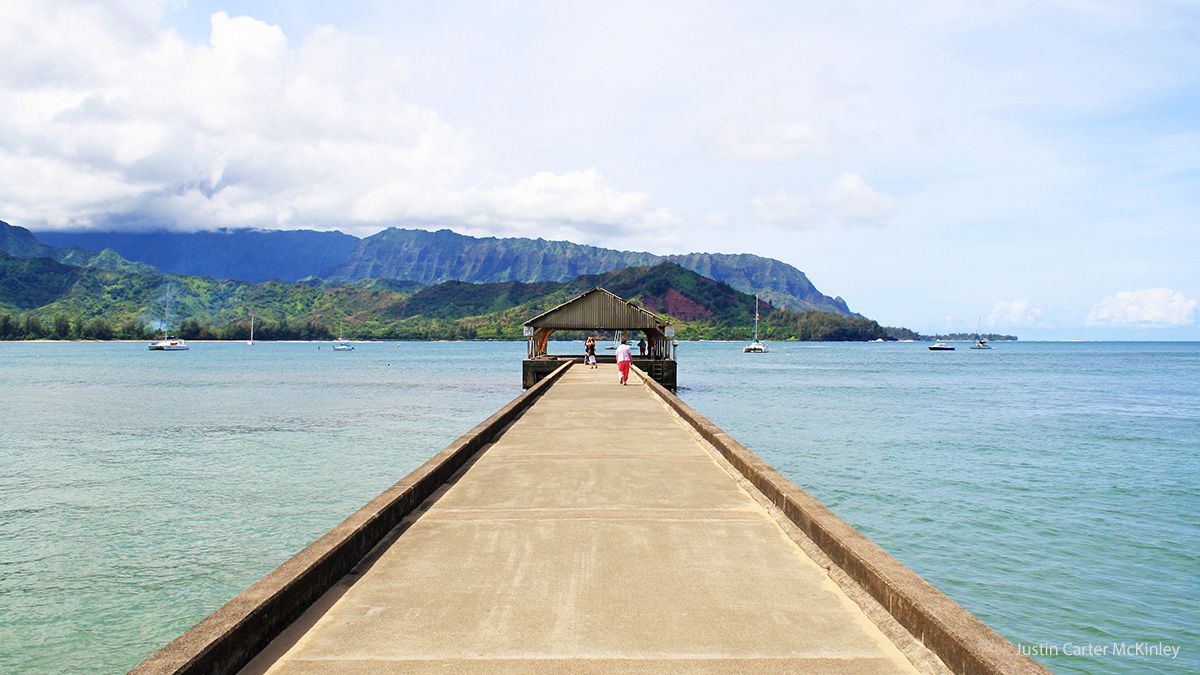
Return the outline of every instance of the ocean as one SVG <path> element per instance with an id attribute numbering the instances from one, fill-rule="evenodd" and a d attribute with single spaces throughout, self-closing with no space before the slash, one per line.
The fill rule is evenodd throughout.
<path id="1" fill-rule="evenodd" d="M 997 343 L 992 351 L 929 352 L 922 343 L 773 343 L 769 355 L 741 354 L 740 343 L 681 343 L 678 395 L 929 581 L 1056 673 L 1195 673 L 1200 665 L 1200 343 Z M 144 343 L 0 343 L 0 673 L 123 673 L 228 600 L 519 394 L 524 342 L 362 343 L 346 354 L 315 343 L 195 343 L 189 352 L 147 352 Z M 583 346 L 558 342 L 551 351 L 581 351 Z"/>

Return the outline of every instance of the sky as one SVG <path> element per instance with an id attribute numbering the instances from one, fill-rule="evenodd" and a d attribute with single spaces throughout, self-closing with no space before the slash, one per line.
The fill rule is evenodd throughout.
<path id="1" fill-rule="evenodd" d="M 780 259 L 804 271 L 818 288 L 874 320 L 927 333 L 976 330 L 1055 340 L 1200 340 L 1200 5 L 1193 1 L 996 0 L 815 2 L 403 2 L 374 0 L 259 2 L 156 0 L 0 0 L 0 219 L 36 232 L 57 229 L 336 229 L 364 237 L 388 227 L 447 229 L 474 236 L 543 237 L 626 250 L 749 253 Z"/>

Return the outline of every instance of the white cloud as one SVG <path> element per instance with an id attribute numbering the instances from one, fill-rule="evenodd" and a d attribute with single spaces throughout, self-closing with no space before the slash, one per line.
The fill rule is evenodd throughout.
<path id="1" fill-rule="evenodd" d="M 597 168 L 562 172 L 540 171 L 524 178 L 491 180 L 473 186 L 466 176 L 475 154 L 472 132 L 450 126 L 435 110 L 404 99 L 412 67 L 394 46 L 320 25 L 295 45 L 280 27 L 250 17 L 213 13 L 208 44 L 192 45 L 155 24 L 162 7 L 147 4 L 58 3 L 30 3 L 6 18 L 7 31 L 0 27 L 0 56 L 11 56 L 15 44 L 31 55 L 0 71 L 0 204 L 5 219 L 32 227 L 105 226 L 117 221 L 198 229 L 247 226 L 273 228 L 335 225 L 364 235 L 396 222 L 434 222 L 482 233 L 618 238 L 673 221 L 674 215 L 652 204 L 646 193 L 609 187 Z M 132 12 L 142 21 L 121 23 Z"/>
<path id="2" fill-rule="evenodd" d="M 988 320 L 988 326 L 1035 326 L 1044 314 L 1043 310 L 1032 305 L 1028 299 L 1020 299 L 1012 301 L 1003 301 L 995 303 L 993 310 Z"/>
<path id="3" fill-rule="evenodd" d="M 678 237 L 667 232 L 680 221 L 665 208 L 653 208 L 648 195 L 635 191 L 621 191 L 609 186 L 596 168 L 580 171 L 569 171 L 561 174 L 545 171 L 511 182 L 493 182 L 459 190 L 429 191 L 417 189 L 403 181 L 379 187 L 356 202 L 352 214 L 358 222 L 383 223 L 406 219 L 429 220 L 460 225 L 464 231 L 481 234 L 615 241 L 628 237 L 647 236 L 661 242 Z"/>
<path id="4" fill-rule="evenodd" d="M 826 188 L 823 194 L 823 201 L 836 219 L 842 222 L 859 222 L 876 221 L 891 215 L 895 209 L 895 201 L 892 196 L 877 191 L 867 184 L 859 174 L 846 172 L 842 174 L 837 180 Z"/>
<path id="5" fill-rule="evenodd" d="M 1154 103 L 1184 100 L 1200 79 L 1194 60 L 1200 14 L 1178 3 L 858 3 L 828 7 L 815 3 L 708 3 L 701 13 L 670 3 L 426 3 L 418 13 L 400 3 L 228 3 L 256 18 L 219 14 L 219 0 L 40 0 L 3 3 L 0 48 L 0 218 L 33 228 L 128 221 L 186 226 L 334 227 L 365 235 L 384 225 L 445 226 L 475 234 L 525 234 L 641 248 L 644 234 L 686 236 L 686 250 L 754 251 L 792 262 L 838 294 L 902 314 L 895 321 L 936 323 L 942 314 L 978 317 L 968 306 L 991 294 L 987 283 L 1017 263 L 1030 286 L 1051 290 L 1037 325 L 1104 282 L 1101 270 L 1115 269 L 1187 292 L 1188 253 L 1196 249 L 1195 114 L 1190 107 Z M 962 280 L 958 299 L 946 297 L 939 282 L 947 274 Z M 845 226 L 882 221 L 895 226 L 864 235 Z M 898 264 L 905 279 L 878 280 Z M 1090 301 L 1073 310 L 1078 323 Z M 851 247 L 859 265 L 844 264 Z"/>
<path id="6" fill-rule="evenodd" d="M 469 157 L 467 135 L 451 128 L 432 111 L 400 101 L 395 92 L 405 79 L 405 63 L 380 45 L 321 26 L 294 49 L 279 28 L 251 18 L 213 14 L 209 45 L 187 45 L 173 33 L 141 26 L 135 39 L 125 41 L 114 16 L 99 11 L 96 4 L 35 4 L 17 15 L 41 69 L 60 74 L 56 79 L 6 78 L 0 85 L 8 104 L 0 116 L 0 171 L 0 202 L 9 218 L 27 224 L 85 224 L 125 212 L 197 228 L 246 225 L 271 226 L 294 215 L 311 222 L 342 217 L 360 185 L 404 178 L 431 185 L 458 174 Z"/>
<path id="7" fill-rule="evenodd" d="M 1196 321 L 1198 301 L 1187 298 L 1180 292 L 1164 288 L 1124 291 L 1108 297 L 1095 304 L 1085 320 L 1088 325 L 1165 327 L 1190 325 Z"/>
<path id="8" fill-rule="evenodd" d="M 479 188 L 471 192 L 471 199 L 477 206 L 473 211 L 502 220 L 518 222 L 557 219 L 580 223 L 589 222 L 616 222 L 645 211 L 649 203 L 649 196 L 639 192 L 621 192 L 608 187 L 600 173 L 595 168 L 584 171 L 567 172 L 561 175 L 543 171 L 512 184 Z"/>
<path id="9" fill-rule="evenodd" d="M 790 122 L 749 123 L 736 119 L 729 119 L 720 126 L 710 139 L 713 152 L 721 157 L 743 162 L 756 163 L 779 162 L 806 156 L 827 154 L 830 150 L 828 125 L 822 123 Z"/>
<path id="10" fill-rule="evenodd" d="M 750 205 L 756 215 L 766 221 L 777 224 L 804 227 L 814 227 L 830 222 L 846 225 L 877 223 L 895 212 L 895 199 L 890 195 L 878 191 L 867 184 L 861 176 L 855 173 L 848 172 L 841 174 L 834 182 L 815 188 L 813 197 L 795 194 L 782 190 L 768 196 L 755 198 Z"/>
<path id="11" fill-rule="evenodd" d="M 813 223 L 818 217 L 818 209 L 811 198 L 801 195 L 794 195 L 784 190 L 780 190 L 771 195 L 757 197 L 753 200 L 751 205 L 755 214 L 764 220 L 772 223 L 781 224 L 801 225 Z"/>

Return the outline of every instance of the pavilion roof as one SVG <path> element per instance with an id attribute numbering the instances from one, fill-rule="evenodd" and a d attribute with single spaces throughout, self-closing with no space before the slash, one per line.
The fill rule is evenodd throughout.
<path id="1" fill-rule="evenodd" d="M 600 287 L 596 287 L 552 309 L 526 321 L 523 326 L 535 328 L 550 328 L 562 330 L 661 330 L 671 324 L 668 320 L 643 308 L 623 300 L 614 294 Z"/>

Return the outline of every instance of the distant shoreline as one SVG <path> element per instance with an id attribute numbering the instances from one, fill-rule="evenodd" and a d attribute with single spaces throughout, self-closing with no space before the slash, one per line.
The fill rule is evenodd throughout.
<path id="1" fill-rule="evenodd" d="M 1074 344 L 1085 343 L 1108 344 L 1134 343 L 1149 344 L 1199 344 L 1200 340 L 1127 340 L 1071 339 L 1037 340 L 992 340 L 987 342 L 1034 344 Z M 488 339 L 347 339 L 343 341 L 361 344 L 382 343 L 441 343 L 450 342 L 473 343 L 491 342 L 498 343 L 522 343 L 524 339 Z M 136 343 L 147 344 L 153 340 L 140 339 L 87 340 L 40 339 L 36 340 L 0 340 L 0 344 L 50 344 L 71 343 L 94 344 L 115 344 Z M 924 340 L 884 342 L 848 340 L 840 341 L 763 340 L 775 344 L 924 344 L 936 340 Z M 265 343 L 286 344 L 329 344 L 342 341 L 332 340 L 255 340 L 255 344 Z M 731 339 L 692 339 L 677 341 L 682 344 L 717 343 L 732 344 L 743 344 L 747 340 Z M 200 344 L 245 343 L 245 340 L 191 339 L 186 342 Z M 582 343 L 582 339 L 556 340 L 552 338 L 551 342 L 567 343 L 576 342 Z M 973 342 L 973 340 L 956 340 L 942 339 L 941 342 Z"/>

